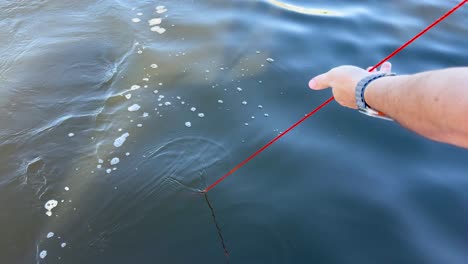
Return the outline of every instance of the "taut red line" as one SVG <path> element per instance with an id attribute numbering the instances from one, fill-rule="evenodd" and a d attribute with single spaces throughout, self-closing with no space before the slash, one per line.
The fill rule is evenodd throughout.
<path id="1" fill-rule="evenodd" d="M 263 151 L 275 142 L 293 129 L 301 123 L 321 109 L 335 98 L 332 96 L 297 122 L 290 127 L 285 131 L 276 137 L 254 153 L 235 167 L 228 172 L 201 192 L 206 193 L 209 191 L 228 177 Z M 463 0 L 458 4 L 443 15 L 409 40 L 383 59 L 368 71 L 372 71 L 391 58 L 405 48 L 414 41 L 450 15 L 466 3 L 468 0 Z"/>

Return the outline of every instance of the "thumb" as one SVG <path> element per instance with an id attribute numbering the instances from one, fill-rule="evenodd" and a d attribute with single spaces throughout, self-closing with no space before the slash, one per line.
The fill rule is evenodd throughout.
<path id="1" fill-rule="evenodd" d="M 313 78 L 309 81 L 309 88 L 315 90 L 321 90 L 330 87 L 330 85 L 328 79 L 328 73 L 324 73 L 322 74 L 317 76 Z"/>

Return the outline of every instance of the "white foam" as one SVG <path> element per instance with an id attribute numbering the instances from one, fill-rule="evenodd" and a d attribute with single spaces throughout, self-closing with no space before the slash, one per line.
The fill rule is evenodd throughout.
<path id="1" fill-rule="evenodd" d="M 146 112 L 144 112 L 142 116 L 144 117 L 148 117 L 150 115 Z"/>
<path id="2" fill-rule="evenodd" d="M 148 21 L 149 26 L 153 26 L 161 24 L 162 20 L 161 18 L 154 18 Z"/>
<path id="3" fill-rule="evenodd" d="M 191 122 L 185 122 L 185 126 L 187 127 L 191 127 Z"/>
<path id="4" fill-rule="evenodd" d="M 237 87 L 237 91 L 241 92 L 242 90 L 242 88 L 241 87 Z"/>
<path id="5" fill-rule="evenodd" d="M 154 32 L 156 32 L 160 34 L 163 34 L 166 30 L 166 29 L 159 26 L 153 26 L 155 27 L 151 27 L 150 30 Z"/>
<path id="6" fill-rule="evenodd" d="M 99 163 L 97 166 L 98 169 L 101 169 L 102 167 L 101 163 L 100 165 Z"/>
<path id="7" fill-rule="evenodd" d="M 110 169 L 106 169 L 106 173 L 110 174 L 112 170 Z"/>
<path id="8" fill-rule="evenodd" d="M 128 111 L 132 112 L 134 111 L 138 111 L 141 107 L 137 104 L 133 104 L 132 106 L 128 107 Z"/>
<path id="9" fill-rule="evenodd" d="M 136 125 L 138 126 L 136 127 L 140 127 L 144 126 L 140 123 Z"/>
<path id="10" fill-rule="evenodd" d="M 270 115 L 267 113 L 265 113 L 264 116 L 267 117 Z"/>
<path id="11" fill-rule="evenodd" d="M 61 242 L 61 246 L 62 248 L 66 247 L 67 243 L 63 242 L 62 244 Z"/>
<path id="12" fill-rule="evenodd" d="M 251 116 L 251 119 L 255 119 L 255 116 Z"/>
<path id="13" fill-rule="evenodd" d="M 222 104 L 223 102 L 223 100 L 218 100 L 218 103 Z"/>
<path id="14" fill-rule="evenodd" d="M 248 126 L 250 124 L 248 123 L 244 123 L 245 126 Z"/>
<path id="15" fill-rule="evenodd" d="M 164 103 L 166 106 L 172 105 L 170 104 L 172 103 L 168 101 Z"/>
<path id="16" fill-rule="evenodd" d="M 145 78 L 147 77 L 143 78 L 142 79 L 142 80 L 148 82 L 149 80 L 149 78 Z"/>
<path id="17" fill-rule="evenodd" d="M 139 18 L 132 18 L 132 22 L 137 23 L 141 21 L 141 19 Z"/>
<path id="18" fill-rule="evenodd" d="M 47 256 L 47 251 L 46 250 L 42 250 L 39 255 L 40 258 L 43 259 Z"/>
<path id="19" fill-rule="evenodd" d="M 161 82 L 157 84 L 160 86 L 162 86 L 164 84 Z"/>
<path id="20" fill-rule="evenodd" d="M 162 99 L 166 97 L 164 95 L 160 95 L 159 94 L 158 98 Z"/>
<path id="21" fill-rule="evenodd" d="M 133 85 L 129 88 L 132 90 L 136 90 L 141 88 L 141 86 L 139 85 Z"/>
<path id="22" fill-rule="evenodd" d="M 180 96 L 176 96 L 176 97 L 179 101 L 181 98 Z"/>
<path id="23" fill-rule="evenodd" d="M 98 163 L 102 164 L 104 161 L 102 159 L 98 159 Z"/>
<path id="24" fill-rule="evenodd" d="M 247 101 L 242 101 L 243 106 L 244 105 L 247 105 Z"/>
<path id="25" fill-rule="evenodd" d="M 260 109 L 263 109 L 263 106 L 262 105 L 258 105 L 259 110 Z"/>
<path id="26" fill-rule="evenodd" d="M 128 131 L 127 133 L 125 133 L 116 139 L 114 141 L 113 145 L 116 147 L 121 147 L 126 140 L 126 139 L 129 135 Z"/>
<path id="27" fill-rule="evenodd" d="M 68 137 L 72 137 L 76 134 L 73 133 L 70 133 L 69 132 Z"/>
<path id="28" fill-rule="evenodd" d="M 156 64 L 151 64 L 150 67 L 154 69 L 158 68 L 158 65 Z"/>
<path id="29" fill-rule="evenodd" d="M 54 233 L 53 232 L 49 232 L 46 237 L 48 238 L 52 238 L 54 235 Z"/>
<path id="30" fill-rule="evenodd" d="M 198 113 L 198 115 L 201 119 L 202 118 L 205 116 L 204 113 Z"/>
<path id="31" fill-rule="evenodd" d="M 66 186 L 63 188 L 67 191 L 69 191 L 71 189 L 67 186 Z"/>
<path id="32" fill-rule="evenodd" d="M 138 16 L 142 16 L 144 14 L 140 12 L 137 13 Z"/>
<path id="33" fill-rule="evenodd" d="M 119 163 L 120 161 L 121 160 L 117 157 L 115 157 L 111 159 L 110 163 L 111 165 L 115 165 Z"/>
<path id="34" fill-rule="evenodd" d="M 125 155 L 128 156 L 131 154 L 128 152 L 126 152 Z"/>
<path id="35" fill-rule="evenodd" d="M 132 96 L 132 94 L 127 94 L 125 95 L 126 99 L 130 99 Z"/>
<path id="36" fill-rule="evenodd" d="M 266 61 L 271 62 L 269 63 L 274 62 L 274 59 L 272 58 L 267 58 Z"/>
<path id="37" fill-rule="evenodd" d="M 154 90 L 153 93 L 157 94 L 159 91 L 158 90 Z"/>
<path id="38" fill-rule="evenodd" d="M 161 5 L 159 6 L 157 6 L 156 9 L 156 13 L 161 14 L 166 12 L 168 10 L 164 7 L 166 6 Z"/>
<path id="39" fill-rule="evenodd" d="M 45 207 L 46 211 L 47 209 L 46 215 L 51 216 L 52 214 L 51 210 L 57 206 L 58 204 L 59 203 L 55 200 L 50 200 L 46 202 L 44 207 Z"/>
<path id="40" fill-rule="evenodd" d="M 195 107 L 191 107 L 190 111 L 191 110 L 193 112 L 197 111 L 196 110 L 196 108 Z"/>

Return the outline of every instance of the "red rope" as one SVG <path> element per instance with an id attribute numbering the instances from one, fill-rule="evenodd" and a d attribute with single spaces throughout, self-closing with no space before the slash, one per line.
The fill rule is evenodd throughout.
<path id="1" fill-rule="evenodd" d="M 325 106 L 333 100 L 335 100 L 333 96 L 327 100 L 313 110 L 282 133 L 269 142 L 250 156 L 228 172 L 201 192 L 205 193 L 209 191 L 228 177 L 263 151 L 275 142 L 293 129 Z M 398 53 L 405 48 L 414 41 L 443 20 L 449 16 L 459 8 L 465 4 L 468 0 L 463 0 L 457 5 L 416 35 L 393 52 L 383 59 L 368 71 L 371 72 L 382 64 L 387 61 Z"/>

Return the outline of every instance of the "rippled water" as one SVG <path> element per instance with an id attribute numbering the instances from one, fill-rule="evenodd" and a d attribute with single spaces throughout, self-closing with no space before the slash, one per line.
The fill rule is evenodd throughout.
<path id="1" fill-rule="evenodd" d="M 374 64 L 459 1 L 307 1 L 303 0 L 225 1 L 200 0 L 188 1 L 61 1 L 57 0 L 25 1 L 0 1 L 0 234 L 0 263 L 227 263 L 210 209 L 203 196 L 198 192 L 330 96 L 330 91 L 313 92 L 306 88 L 309 77 L 341 64 L 353 64 L 365 67 Z M 211 191 L 209 195 L 229 256 L 229 263 L 466 263 L 468 259 L 468 151 L 426 140 L 392 123 L 371 119 L 332 103 Z M 468 7 L 464 7 L 393 59 L 396 73 L 405 73 L 468 64 Z"/>

